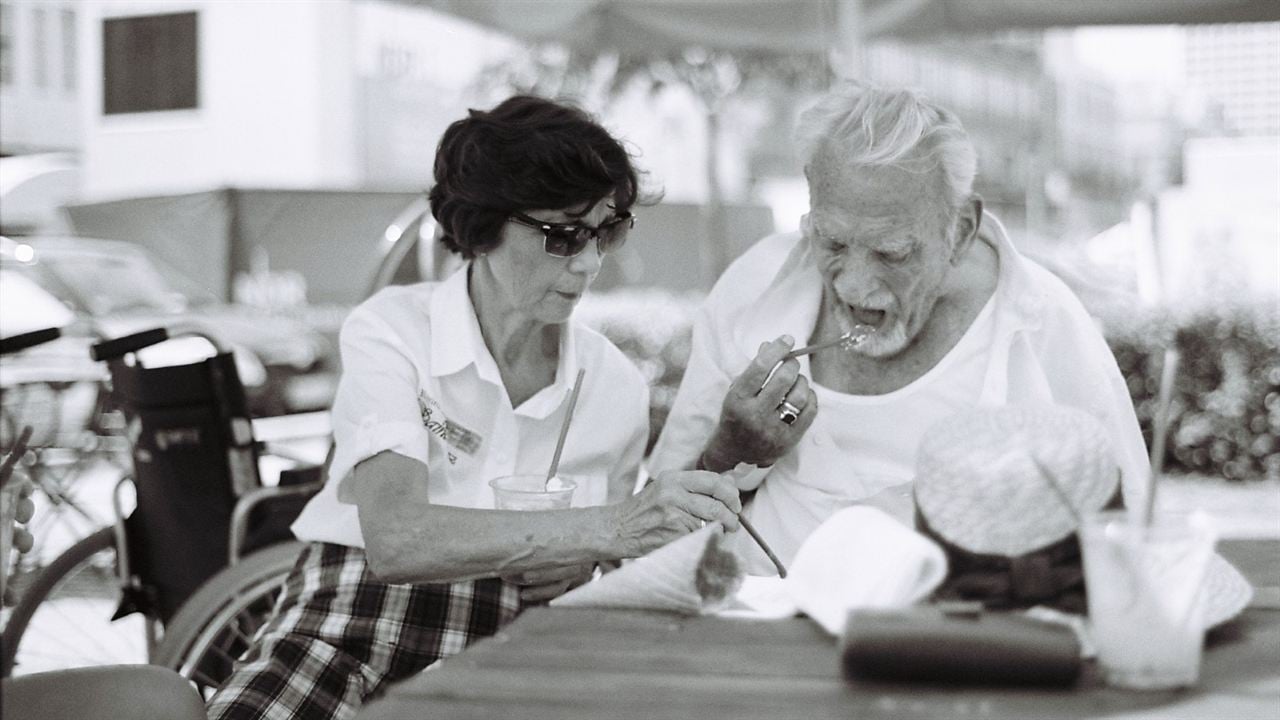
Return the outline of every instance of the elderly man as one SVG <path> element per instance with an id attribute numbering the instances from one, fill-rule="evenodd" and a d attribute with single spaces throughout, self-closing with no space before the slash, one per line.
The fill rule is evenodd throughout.
<path id="1" fill-rule="evenodd" d="M 910 91 L 847 85 L 829 93 L 802 115 L 797 133 L 810 192 L 810 210 L 799 231 L 766 237 L 727 268 L 695 319 L 691 359 L 672 411 L 650 461 L 650 471 L 692 467 L 732 472 L 740 490 L 755 492 L 743 513 L 786 563 L 808 534 L 835 511 L 853 504 L 875 505 L 911 525 L 913 509 L 911 491 L 918 440 L 929 426 L 966 407 L 1047 401 L 1082 408 L 1101 420 L 1110 435 L 1127 502 L 1138 502 L 1145 464 L 1144 445 L 1125 383 L 1103 338 L 1075 296 L 1060 280 L 1018 252 L 972 188 L 977 163 L 973 146 L 955 115 Z M 783 360 L 796 344 L 826 343 L 848 333 L 866 339 Z M 772 566 L 750 540 L 738 539 L 751 572 L 769 574 Z"/>

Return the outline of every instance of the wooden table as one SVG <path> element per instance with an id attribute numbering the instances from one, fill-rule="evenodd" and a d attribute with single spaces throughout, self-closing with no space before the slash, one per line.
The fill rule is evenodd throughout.
<path id="1" fill-rule="evenodd" d="M 1078 685 L 1070 690 L 983 688 L 847 682 L 840 674 L 838 643 L 807 618 L 763 621 L 708 617 L 689 618 L 654 612 L 539 608 L 528 611 L 502 632 L 396 687 L 361 711 L 360 720 L 391 718 L 508 718 L 562 720 L 609 718 L 695 718 L 699 720 L 766 718 L 1152 718 L 1280 718 L 1280 540 L 1222 541 L 1218 547 L 1258 589 L 1254 604 L 1235 620 L 1210 633 L 1199 685 L 1190 691 L 1127 692 L 1104 687 L 1093 664 L 1088 664 Z"/>

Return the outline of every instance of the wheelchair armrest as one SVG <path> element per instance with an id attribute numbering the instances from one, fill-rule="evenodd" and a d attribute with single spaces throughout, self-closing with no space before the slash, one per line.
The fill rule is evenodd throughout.
<path id="1" fill-rule="evenodd" d="M 283 487 L 312 484 L 318 482 L 323 484 L 325 467 L 321 465 L 310 464 L 282 470 L 279 476 L 278 487 Z"/>
<path id="2" fill-rule="evenodd" d="M 306 468 L 295 471 L 284 471 L 281 475 L 281 484 L 275 487 L 260 487 L 245 493 L 238 499 L 232 513 L 228 545 L 229 564 L 234 565 L 239 559 L 249 531 L 249 520 L 253 510 L 266 502 L 288 497 L 303 497 L 313 495 L 321 490 L 324 484 L 322 469 L 316 465 L 314 475 L 317 479 L 299 482 L 297 478 L 304 472 L 310 472 L 313 468 Z M 285 474 L 294 472 L 292 479 L 286 483 Z"/>

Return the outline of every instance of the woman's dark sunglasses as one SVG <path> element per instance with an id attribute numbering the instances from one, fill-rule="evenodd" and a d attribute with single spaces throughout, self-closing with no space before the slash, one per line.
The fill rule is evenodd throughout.
<path id="1" fill-rule="evenodd" d="M 515 223 L 541 231 L 544 236 L 544 251 L 549 255 L 562 258 L 572 258 L 581 253 L 587 246 L 592 238 L 596 238 L 598 252 L 602 255 L 616 251 L 625 243 L 628 232 L 635 225 L 635 217 L 629 212 L 623 212 L 595 227 L 583 225 L 548 223 L 518 212 L 513 212 L 509 219 Z"/>

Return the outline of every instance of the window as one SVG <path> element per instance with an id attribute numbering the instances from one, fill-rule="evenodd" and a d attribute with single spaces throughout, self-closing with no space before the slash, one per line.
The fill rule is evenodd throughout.
<path id="1" fill-rule="evenodd" d="M 103 49 L 104 55 L 104 114 L 132 113 L 196 108 L 198 83 L 197 60 L 197 13 L 189 13 L 113 18 L 104 21 Z"/>
<path id="2" fill-rule="evenodd" d="M 76 87 L 77 65 L 77 56 L 76 17 L 73 10 L 62 10 L 60 14 L 61 20 L 62 74 L 62 81 L 63 89 L 67 91 L 74 91 Z"/>
<path id="3" fill-rule="evenodd" d="M 14 12 L 11 6 L 6 3 L 0 3 L 0 85 L 8 85 L 13 84 L 15 77 L 14 62 L 14 39 L 12 27 Z"/>
<path id="4" fill-rule="evenodd" d="M 48 44 L 46 20 L 46 14 L 44 10 L 39 8 L 34 8 L 31 12 L 32 25 L 31 30 L 33 45 L 33 84 L 40 89 L 48 86 Z"/>

